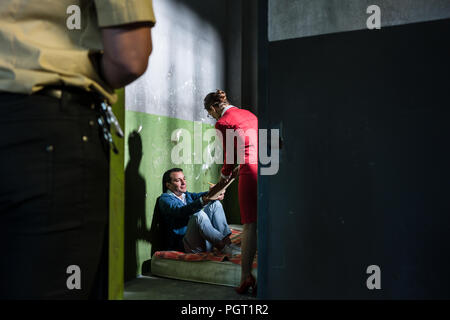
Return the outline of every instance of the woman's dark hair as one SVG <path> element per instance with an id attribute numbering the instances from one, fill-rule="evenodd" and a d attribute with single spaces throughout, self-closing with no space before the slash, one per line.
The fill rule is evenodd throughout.
<path id="1" fill-rule="evenodd" d="M 168 170 L 163 174 L 162 183 L 162 189 L 164 194 L 167 190 L 166 183 L 171 182 L 171 178 L 170 175 L 172 172 L 182 172 L 184 171 L 180 168 L 173 168 L 169 170 Z"/>
<path id="2" fill-rule="evenodd" d="M 230 104 L 224 91 L 218 89 L 214 92 L 212 92 L 206 95 L 204 99 L 204 106 L 206 110 L 209 110 L 212 106 L 216 106 L 221 107 L 222 105 L 226 105 Z"/>

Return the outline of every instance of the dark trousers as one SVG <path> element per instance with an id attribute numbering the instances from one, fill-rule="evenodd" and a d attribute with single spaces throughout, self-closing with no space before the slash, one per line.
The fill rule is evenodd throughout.
<path id="1" fill-rule="evenodd" d="M 98 110 L 91 108 L 93 100 L 89 95 L 65 91 L 61 99 L 40 95 L 25 95 L 0 92 L 0 299 L 72 299 L 107 298 L 107 276 L 109 173 L 109 150 L 100 135 L 97 120 Z M 79 280 L 80 288 L 75 287 Z"/>

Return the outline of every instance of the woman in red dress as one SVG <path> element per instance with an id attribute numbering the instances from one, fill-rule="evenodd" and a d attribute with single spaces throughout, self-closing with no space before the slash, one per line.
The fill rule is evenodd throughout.
<path id="1" fill-rule="evenodd" d="M 258 120 L 256 116 L 249 111 L 232 106 L 227 99 L 225 91 L 219 90 L 208 94 L 204 100 L 204 106 L 210 116 L 217 120 L 215 127 L 222 135 L 224 158 L 224 162 L 221 172 L 221 179 L 229 179 L 236 164 L 240 164 L 239 173 L 239 182 L 238 189 L 241 220 L 243 227 L 241 242 L 241 281 L 240 286 L 235 290 L 239 293 L 246 293 L 251 286 L 254 295 L 256 292 L 256 281 L 251 272 L 254 258 L 256 254 L 257 246 L 257 196 L 258 148 Z"/>

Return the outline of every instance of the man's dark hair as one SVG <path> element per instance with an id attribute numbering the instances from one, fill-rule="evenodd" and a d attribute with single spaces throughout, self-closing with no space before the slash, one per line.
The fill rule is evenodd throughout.
<path id="1" fill-rule="evenodd" d="M 171 182 L 171 179 L 170 174 L 173 172 L 182 172 L 184 171 L 180 168 L 173 168 L 168 170 L 163 174 L 162 185 L 163 192 L 164 194 L 167 190 L 166 183 Z"/>

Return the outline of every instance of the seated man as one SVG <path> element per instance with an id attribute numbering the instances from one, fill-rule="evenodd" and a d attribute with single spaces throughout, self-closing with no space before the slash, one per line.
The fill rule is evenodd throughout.
<path id="1" fill-rule="evenodd" d="M 231 244 L 230 236 L 231 231 L 227 223 L 224 211 L 220 201 L 212 200 L 207 197 L 207 192 L 197 193 L 191 193 L 186 191 L 187 185 L 182 169 L 174 168 L 165 172 L 163 176 L 163 192 L 158 201 L 159 208 L 161 216 L 166 226 L 166 242 L 168 245 L 168 250 L 182 251 L 190 253 L 207 252 L 211 251 L 214 247 L 226 254 L 232 255 L 240 253 L 240 249 Z M 217 200 L 222 200 L 224 196 L 223 193 Z"/>

